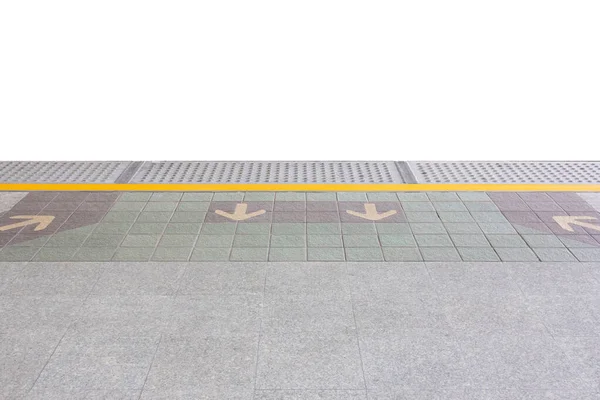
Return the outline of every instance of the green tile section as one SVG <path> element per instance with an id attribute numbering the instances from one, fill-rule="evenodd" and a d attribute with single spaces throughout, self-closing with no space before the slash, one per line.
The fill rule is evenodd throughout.
<path id="1" fill-rule="evenodd" d="M 159 193 L 121 193 L 98 223 L 26 240 L 4 241 L 0 247 L 0 261 L 132 261 L 352 261 L 360 262 L 383 261 L 459 261 L 487 262 L 508 261 L 526 262 L 545 261 L 600 262 L 600 242 L 587 232 L 556 232 L 540 221 L 532 225 L 512 223 L 506 218 L 512 216 L 499 210 L 507 204 L 495 203 L 495 194 L 472 192 L 399 193 L 385 192 L 352 192 L 326 193 L 265 192 L 178 193 L 163 192 Z M 310 211 L 324 216 L 314 219 L 327 222 L 274 222 L 272 216 L 259 221 L 218 221 L 213 212 L 215 205 L 210 202 L 246 202 L 252 207 L 272 208 L 301 210 L 337 210 L 329 202 L 375 203 L 395 204 L 401 218 L 388 222 L 337 218 L 345 212 L 341 203 L 338 211 Z M 303 202 L 314 202 L 309 207 Z M 547 212 L 539 218 L 549 217 Z M 276 211 L 282 215 L 288 211 Z"/>

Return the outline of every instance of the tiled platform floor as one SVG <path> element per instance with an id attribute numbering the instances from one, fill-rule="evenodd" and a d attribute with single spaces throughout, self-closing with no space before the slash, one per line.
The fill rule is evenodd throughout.
<path id="1" fill-rule="evenodd" d="M 141 193 L 36 192 L 27 194 L 0 193 L 0 227 L 15 223 L 11 215 L 51 215 L 56 218 L 47 229 L 35 233 L 32 226 L 0 232 L 0 261 L 409 261 L 524 261 L 600 261 L 600 193 L 488 193 L 472 192 L 356 193 L 252 193 Z M 597 229 L 575 225 L 570 233 L 554 221 L 554 216 L 585 216 L 599 219 L 586 222 L 599 225 Z M 247 213 L 264 210 L 264 214 L 239 222 L 229 220 L 214 211 L 221 210 L 231 213 L 239 203 L 247 204 Z M 365 212 L 365 204 L 375 204 L 378 213 L 395 210 L 395 214 L 374 222 L 348 214 L 347 210 Z"/>
<path id="2" fill-rule="evenodd" d="M 0 399 L 132 399 L 341 400 L 454 399 L 545 400 L 600 400 L 600 265 L 596 263 L 423 263 L 337 263 L 333 262 L 269 263 L 190 262 L 180 263 L 38 263 L 0 263 Z"/>

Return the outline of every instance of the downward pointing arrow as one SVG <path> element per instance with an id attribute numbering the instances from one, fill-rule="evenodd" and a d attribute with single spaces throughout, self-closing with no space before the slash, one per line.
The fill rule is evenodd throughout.
<path id="1" fill-rule="evenodd" d="M 11 219 L 27 219 L 27 221 L 20 222 L 13 224 L 0 227 L 0 231 L 5 231 L 26 226 L 30 225 L 37 224 L 34 231 L 39 231 L 44 229 L 48 227 L 50 223 L 54 220 L 55 216 L 12 216 Z"/>
<path id="2" fill-rule="evenodd" d="M 570 232 L 575 232 L 571 225 L 579 225 L 579 226 L 600 231 L 600 226 L 595 225 L 588 223 L 580 221 L 578 220 L 595 220 L 598 218 L 587 216 L 554 216 L 553 219 L 564 229 Z"/>
<path id="3" fill-rule="evenodd" d="M 374 221 L 380 220 L 395 214 L 398 212 L 396 210 L 392 210 L 382 213 L 381 214 L 377 212 L 376 205 L 372 203 L 364 203 L 365 213 L 360 213 L 350 210 L 345 211 L 351 215 L 365 219 L 369 220 Z"/>
<path id="4" fill-rule="evenodd" d="M 263 214 L 267 211 L 261 210 L 254 212 L 248 214 L 246 213 L 248 204 L 242 203 L 236 205 L 234 213 L 228 213 L 224 211 L 220 210 L 216 210 L 215 213 L 222 216 L 235 221 L 240 221 L 245 220 Z"/>

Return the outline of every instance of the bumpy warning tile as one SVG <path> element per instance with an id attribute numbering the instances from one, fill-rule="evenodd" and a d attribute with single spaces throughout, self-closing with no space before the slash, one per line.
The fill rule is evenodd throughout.
<path id="1" fill-rule="evenodd" d="M 110 261 L 448 261 L 600 261 L 600 216 L 598 195 L 572 193 L 463 192 L 365 193 L 314 193 L 292 192 L 288 193 L 226 192 L 209 193 L 139 192 L 112 193 L 72 192 L 35 192 L 11 199 L 12 206 L 0 216 L 0 260 L 11 261 Z"/>

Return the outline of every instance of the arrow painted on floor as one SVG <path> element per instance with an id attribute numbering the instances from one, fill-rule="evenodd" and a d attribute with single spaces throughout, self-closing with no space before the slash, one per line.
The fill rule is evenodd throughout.
<path id="1" fill-rule="evenodd" d="M 216 210 L 215 213 L 222 216 L 235 221 L 240 221 L 255 217 L 263 214 L 267 211 L 261 210 L 254 212 L 250 213 L 246 213 L 248 204 L 242 203 L 236 205 L 234 213 L 230 213 L 220 210 Z"/>
<path id="2" fill-rule="evenodd" d="M 27 219 L 24 221 L 0 227 L 0 231 L 5 231 L 13 229 L 20 228 L 25 226 L 37 224 L 33 231 L 40 231 L 46 229 L 54 219 L 54 216 L 42 216 L 36 215 L 34 216 L 13 216 L 9 218 L 14 219 Z"/>
<path id="3" fill-rule="evenodd" d="M 375 204 L 371 203 L 364 203 L 365 213 L 361 213 L 350 210 L 345 211 L 351 215 L 365 219 L 373 221 L 381 220 L 397 213 L 397 210 L 392 210 L 382 213 L 378 213 L 377 209 Z"/>
<path id="4" fill-rule="evenodd" d="M 600 226 L 595 225 L 588 223 L 580 221 L 578 220 L 595 220 L 598 218 L 587 216 L 554 216 L 553 219 L 564 229 L 570 232 L 575 232 L 571 225 L 577 225 L 583 227 L 600 231 Z"/>

